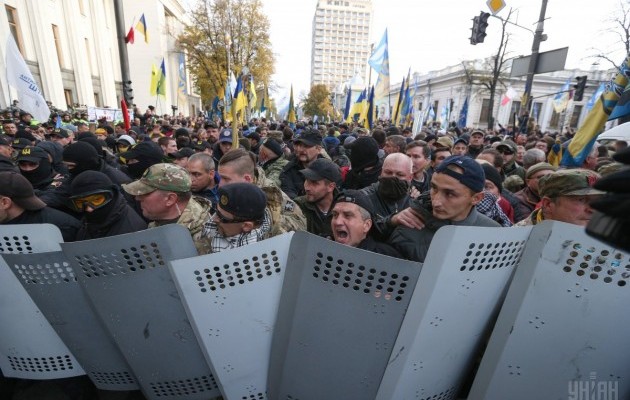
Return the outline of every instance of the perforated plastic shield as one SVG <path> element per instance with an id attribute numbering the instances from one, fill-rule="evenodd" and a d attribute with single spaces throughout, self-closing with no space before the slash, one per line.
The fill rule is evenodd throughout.
<path id="1" fill-rule="evenodd" d="M 0 259 L 0 367 L 5 376 L 26 379 L 51 379 L 71 377 L 86 374 L 66 346 L 2 259 Z M 0 254 L 33 253 L 48 251 L 58 251 L 63 240 L 60 231 L 55 226 L 48 224 L 35 224 L 31 225 L 0 225 Z"/>
<path id="2" fill-rule="evenodd" d="M 546 222 L 533 229 L 521 262 L 515 274 L 469 396 L 471 400 L 518 399 L 630 399 L 630 384 L 628 372 L 630 368 L 630 321 L 627 317 L 628 304 L 630 304 L 630 254 L 619 251 L 586 235 L 583 227 L 556 222 Z"/>
<path id="3" fill-rule="evenodd" d="M 189 231 L 176 223 L 162 227 L 128 234 L 88 241 L 62 244 L 62 248 L 100 319 L 124 355 L 146 397 L 153 399 L 207 399 L 220 394 L 210 370 L 203 357 L 168 269 L 167 262 L 176 259 L 197 256 Z"/>
<path id="4" fill-rule="evenodd" d="M 287 265 L 276 326 L 273 338 L 268 384 L 270 399 L 369 399 L 375 396 L 422 265 L 344 246 L 306 233 L 296 232 L 293 237 Z"/>
<path id="5" fill-rule="evenodd" d="M 61 251 L 43 253 L 6 255 L 2 256 L 24 288 L 78 360 L 83 368 L 98 388 L 106 390 L 128 390 L 139 389 L 135 379 L 123 357 L 92 311 L 83 292 L 76 279 L 75 273 Z"/>
<path id="6" fill-rule="evenodd" d="M 377 399 L 407 399 L 440 400 L 455 399 L 462 381 L 471 370 L 478 351 L 485 342 L 494 322 L 504 296 L 507 284 L 520 258 L 531 228 L 491 228 L 450 226 L 439 229 L 433 239 L 396 342 L 378 393 Z"/>
<path id="7" fill-rule="evenodd" d="M 215 254 L 173 261 L 170 268 L 196 334 L 208 361 L 226 399 L 267 400 L 267 378 L 273 328 L 276 318 L 292 233 L 288 233 L 261 242 Z"/>

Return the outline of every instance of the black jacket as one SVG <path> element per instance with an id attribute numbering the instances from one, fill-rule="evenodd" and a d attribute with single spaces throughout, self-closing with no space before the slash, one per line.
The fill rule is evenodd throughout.
<path id="1" fill-rule="evenodd" d="M 304 185 L 304 176 L 299 172 L 305 168 L 296 158 L 293 158 L 284 168 L 280 174 L 281 190 L 287 194 L 292 199 L 305 194 Z M 319 154 L 317 158 L 323 158 Z"/>
<path id="2" fill-rule="evenodd" d="M 77 232 L 81 225 L 80 221 L 65 213 L 49 207 L 48 207 L 35 211 L 26 210 L 19 216 L 5 223 L 7 224 L 31 224 L 48 223 L 56 226 L 61 232 L 64 242 L 71 242 L 76 240 Z"/>
<path id="3" fill-rule="evenodd" d="M 373 208 L 373 225 L 372 232 L 376 240 L 386 241 L 389 237 L 395 227 L 391 224 L 391 217 L 409 206 L 411 198 L 407 195 L 398 201 L 391 201 L 386 199 L 379 195 L 378 190 L 380 183 L 377 182 L 364 189 L 361 191 L 365 193 L 370 200 Z"/>
<path id="4" fill-rule="evenodd" d="M 84 216 L 81 222 L 81 226 L 78 231 L 76 240 L 85 240 L 113 236 L 128 233 L 136 232 L 147 228 L 147 223 L 130 207 L 122 196 L 116 195 L 112 202 L 113 203 L 107 215 L 107 217 L 103 223 L 89 223 Z"/>
<path id="5" fill-rule="evenodd" d="M 395 249 L 391 246 L 385 243 L 374 240 L 371 236 L 367 236 L 357 247 L 357 248 L 388 256 L 399 258 L 402 258 L 401 254 Z"/>
<path id="6" fill-rule="evenodd" d="M 307 232 L 330 239 L 332 238 L 332 227 L 331 229 L 332 213 L 330 209 L 326 215 L 325 215 L 320 211 L 316 205 L 307 201 L 305 196 L 301 196 L 294 199 L 294 200 L 300 207 L 307 221 Z M 336 197 L 337 191 L 335 190 L 334 196 Z"/>
<path id="7" fill-rule="evenodd" d="M 351 169 L 347 172 L 343 185 L 343 189 L 352 189 L 359 190 L 365 188 L 378 181 L 379 176 L 381 175 L 382 167 L 382 160 L 379 160 L 378 164 L 370 169 L 365 169 L 358 171 Z"/>

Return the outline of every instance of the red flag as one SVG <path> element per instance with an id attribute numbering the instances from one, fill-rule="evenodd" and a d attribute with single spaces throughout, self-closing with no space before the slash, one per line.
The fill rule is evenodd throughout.
<path id="1" fill-rule="evenodd" d="M 130 120 L 129 116 L 128 109 L 126 102 L 123 98 L 121 101 L 121 107 L 123 115 L 123 118 L 125 130 L 127 132 L 131 129 Z"/>
<path id="2" fill-rule="evenodd" d="M 132 26 L 129 31 L 125 38 L 125 42 L 133 44 L 134 42 L 134 30 L 133 26 Z"/>

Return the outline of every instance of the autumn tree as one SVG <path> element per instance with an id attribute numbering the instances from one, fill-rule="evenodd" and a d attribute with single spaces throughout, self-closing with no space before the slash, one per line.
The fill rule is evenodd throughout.
<path id="1" fill-rule="evenodd" d="M 309 93 L 303 100 L 303 110 L 305 115 L 310 116 L 314 116 L 316 115 L 323 116 L 333 113 L 333 108 L 331 103 L 330 92 L 325 84 L 317 84 L 312 86 Z"/>
<path id="2" fill-rule="evenodd" d="M 253 78 L 258 90 L 262 91 L 262 87 L 269 87 L 270 78 L 274 71 L 274 59 L 268 30 L 269 20 L 263 12 L 262 2 L 258 0 L 202 0 L 196 4 L 190 14 L 191 22 L 177 39 L 180 47 L 187 55 L 191 72 L 196 76 L 196 84 L 204 103 L 208 103 L 216 96 L 222 97 L 228 77 L 228 70 L 236 75 L 246 67 Z"/>

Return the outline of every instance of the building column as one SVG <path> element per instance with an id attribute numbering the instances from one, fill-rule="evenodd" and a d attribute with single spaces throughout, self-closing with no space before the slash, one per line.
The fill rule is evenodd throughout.
<path id="1" fill-rule="evenodd" d="M 62 0 L 62 6 L 69 44 L 70 55 L 72 67 L 76 84 L 76 101 L 80 104 L 92 105 L 94 103 L 92 79 L 87 51 L 85 44 L 85 37 L 81 36 L 75 24 L 70 21 L 77 21 L 78 24 L 83 17 L 78 11 L 77 5 L 75 0 Z M 90 7 L 94 4 L 91 1 Z M 96 45 L 92 42 L 92 46 Z M 29 0 L 34 2 L 36 0 Z"/>

